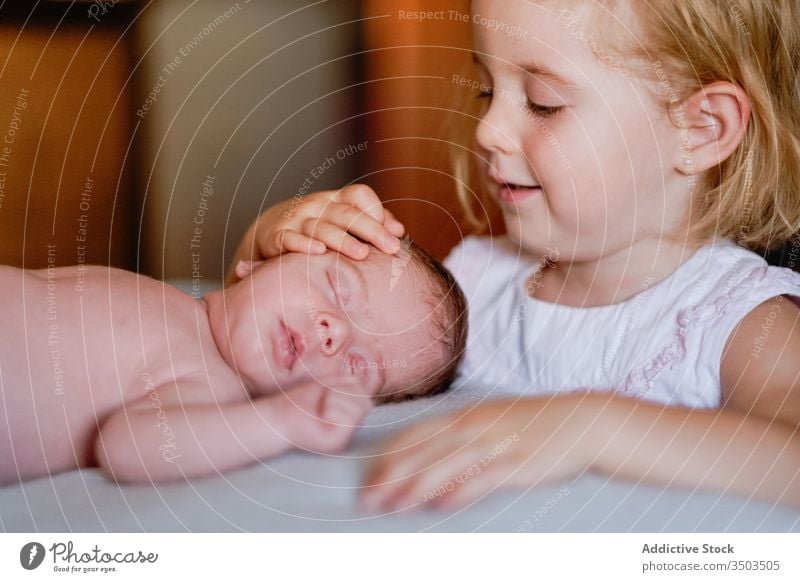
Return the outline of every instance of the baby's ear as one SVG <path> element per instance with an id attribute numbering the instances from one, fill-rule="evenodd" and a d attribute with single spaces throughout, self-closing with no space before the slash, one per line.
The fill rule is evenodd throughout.
<path id="1" fill-rule="evenodd" d="M 240 260 L 237 264 L 235 270 L 236 277 L 239 279 L 243 279 L 250 275 L 253 271 L 261 265 L 265 263 L 265 261 L 260 261 Z"/>

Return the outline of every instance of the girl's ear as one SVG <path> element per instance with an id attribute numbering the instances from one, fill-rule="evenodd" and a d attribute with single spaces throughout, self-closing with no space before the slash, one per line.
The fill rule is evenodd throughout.
<path id="1" fill-rule="evenodd" d="M 746 93 L 737 85 L 727 82 L 717 82 L 703 87 L 670 112 L 673 120 L 683 131 L 681 152 L 676 164 L 676 170 L 686 175 L 700 173 L 719 165 L 729 157 L 741 143 L 747 129 L 751 111 L 750 101 Z"/>
<path id="2" fill-rule="evenodd" d="M 257 268 L 261 265 L 265 263 L 265 261 L 260 261 L 240 260 L 237 264 L 235 268 L 235 274 L 238 279 L 243 279 L 248 276 Z"/>

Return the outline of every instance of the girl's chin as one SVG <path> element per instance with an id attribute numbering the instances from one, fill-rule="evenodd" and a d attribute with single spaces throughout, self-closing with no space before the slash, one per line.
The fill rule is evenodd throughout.
<path id="1" fill-rule="evenodd" d="M 534 235 L 530 232 L 526 232 L 526 224 L 506 217 L 505 222 L 508 240 L 530 255 L 537 257 L 549 256 L 554 254 L 556 246 L 554 242 L 547 235 L 545 230 L 545 235 Z"/>

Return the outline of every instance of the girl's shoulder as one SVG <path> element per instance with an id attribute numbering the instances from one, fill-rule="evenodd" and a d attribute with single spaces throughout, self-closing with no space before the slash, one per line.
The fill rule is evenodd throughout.
<path id="1" fill-rule="evenodd" d="M 787 296 L 800 305 L 800 274 L 786 268 L 770 266 L 764 258 L 731 242 L 724 242 L 704 247 L 702 260 L 694 263 L 696 296 L 679 312 L 677 341 L 688 351 L 694 352 L 694 361 L 709 366 L 714 375 L 719 378 L 720 364 L 726 345 L 741 322 L 761 305 L 772 299 Z M 747 338 L 756 353 L 763 338 Z M 772 324 L 770 313 L 763 323 L 765 335 Z"/>
<path id="2" fill-rule="evenodd" d="M 704 319 L 713 319 L 727 313 L 744 315 L 766 300 L 779 295 L 800 295 L 800 274 L 786 268 L 770 266 L 763 257 L 730 241 L 724 240 L 714 242 L 702 248 L 697 254 L 699 260 L 691 261 L 685 265 L 689 271 L 687 279 L 695 278 L 697 282 L 695 286 L 698 295 L 692 303 L 690 311 L 695 318 Z"/>

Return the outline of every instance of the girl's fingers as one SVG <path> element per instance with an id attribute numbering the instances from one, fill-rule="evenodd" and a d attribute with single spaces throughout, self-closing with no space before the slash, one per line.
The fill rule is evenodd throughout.
<path id="1" fill-rule="evenodd" d="M 419 474 L 412 474 L 391 482 L 375 481 L 372 485 L 365 483 L 361 495 L 361 501 L 368 508 L 375 510 L 389 510 L 419 503 L 422 499 L 422 495 L 415 494 L 419 487 Z"/>
<path id="2" fill-rule="evenodd" d="M 384 209 L 384 225 L 391 234 L 397 237 L 402 237 L 405 233 L 405 227 L 388 209 Z"/>
<path id="3" fill-rule="evenodd" d="M 390 453 L 375 462 L 365 480 L 364 502 L 375 507 L 391 505 L 396 506 L 404 502 L 420 501 L 428 489 L 434 489 L 440 481 L 444 480 L 457 469 L 466 464 L 472 453 L 466 448 L 459 451 L 451 444 L 440 439 L 432 441 L 429 445 L 421 444 L 396 453 Z"/>
<path id="4" fill-rule="evenodd" d="M 389 473 L 391 481 L 385 483 L 384 487 L 376 484 L 369 501 L 380 507 L 397 507 L 416 502 L 430 502 L 446 492 L 451 492 L 470 478 L 478 477 L 485 465 L 481 460 L 490 448 L 481 441 L 474 444 L 455 444 L 432 447 L 434 451 L 423 451 L 427 454 L 416 454 L 414 458 L 397 464 L 393 468 L 399 472 L 395 474 Z"/>
<path id="5" fill-rule="evenodd" d="M 316 240 L 320 241 L 329 248 L 356 260 L 364 259 L 368 255 L 369 249 L 367 245 L 362 243 L 338 226 L 329 222 L 316 219 L 310 219 L 303 223 L 303 231 L 305 235 Z"/>
<path id="6" fill-rule="evenodd" d="M 380 486 L 391 483 L 411 474 L 416 466 L 424 462 L 422 456 L 428 457 L 434 455 L 442 444 L 441 440 L 437 442 L 438 423 L 422 422 L 411 431 L 407 430 L 389 440 L 380 447 L 380 455 L 369 469 L 365 481 L 366 486 Z"/>
<path id="7" fill-rule="evenodd" d="M 424 466 L 417 467 L 409 477 L 382 489 L 378 488 L 372 501 L 378 506 L 385 509 L 397 508 L 417 503 L 421 504 L 431 502 L 443 493 L 452 491 L 459 486 L 465 467 L 469 466 L 470 455 L 462 453 L 452 453 L 443 458 L 434 461 L 430 461 Z"/>
<path id="8" fill-rule="evenodd" d="M 365 213 L 378 223 L 383 225 L 385 211 L 382 202 L 373 189 L 364 184 L 354 184 L 346 187 L 339 191 L 337 198 L 341 202 L 354 207 Z"/>
<path id="9" fill-rule="evenodd" d="M 455 478 L 459 485 L 448 491 L 446 487 L 440 490 L 440 494 L 435 496 L 430 502 L 431 506 L 438 509 L 453 509 L 466 506 L 498 490 L 503 489 L 511 485 L 508 479 L 509 468 L 500 463 L 482 466 L 477 474 L 471 475 L 467 472 Z"/>
<path id="10" fill-rule="evenodd" d="M 326 213 L 326 220 L 370 243 L 387 253 L 392 254 L 400 249 L 400 241 L 382 224 L 375 221 L 373 217 L 358 209 L 346 204 L 338 204 Z"/>
<path id="11" fill-rule="evenodd" d="M 363 184 L 355 184 L 342 189 L 338 197 L 339 201 L 361 211 L 374 221 L 380 229 L 374 232 L 358 232 L 348 225 L 347 228 L 365 240 L 367 240 L 385 252 L 393 254 L 401 247 L 396 239 L 404 235 L 406 229 L 394 216 L 391 212 L 385 209 L 378 195 L 369 187 Z"/>
<path id="12" fill-rule="evenodd" d="M 275 244 L 279 253 L 288 252 L 298 252 L 310 254 L 324 254 L 327 248 L 323 242 L 314 239 L 296 231 L 285 229 L 276 233 L 275 238 Z"/>

